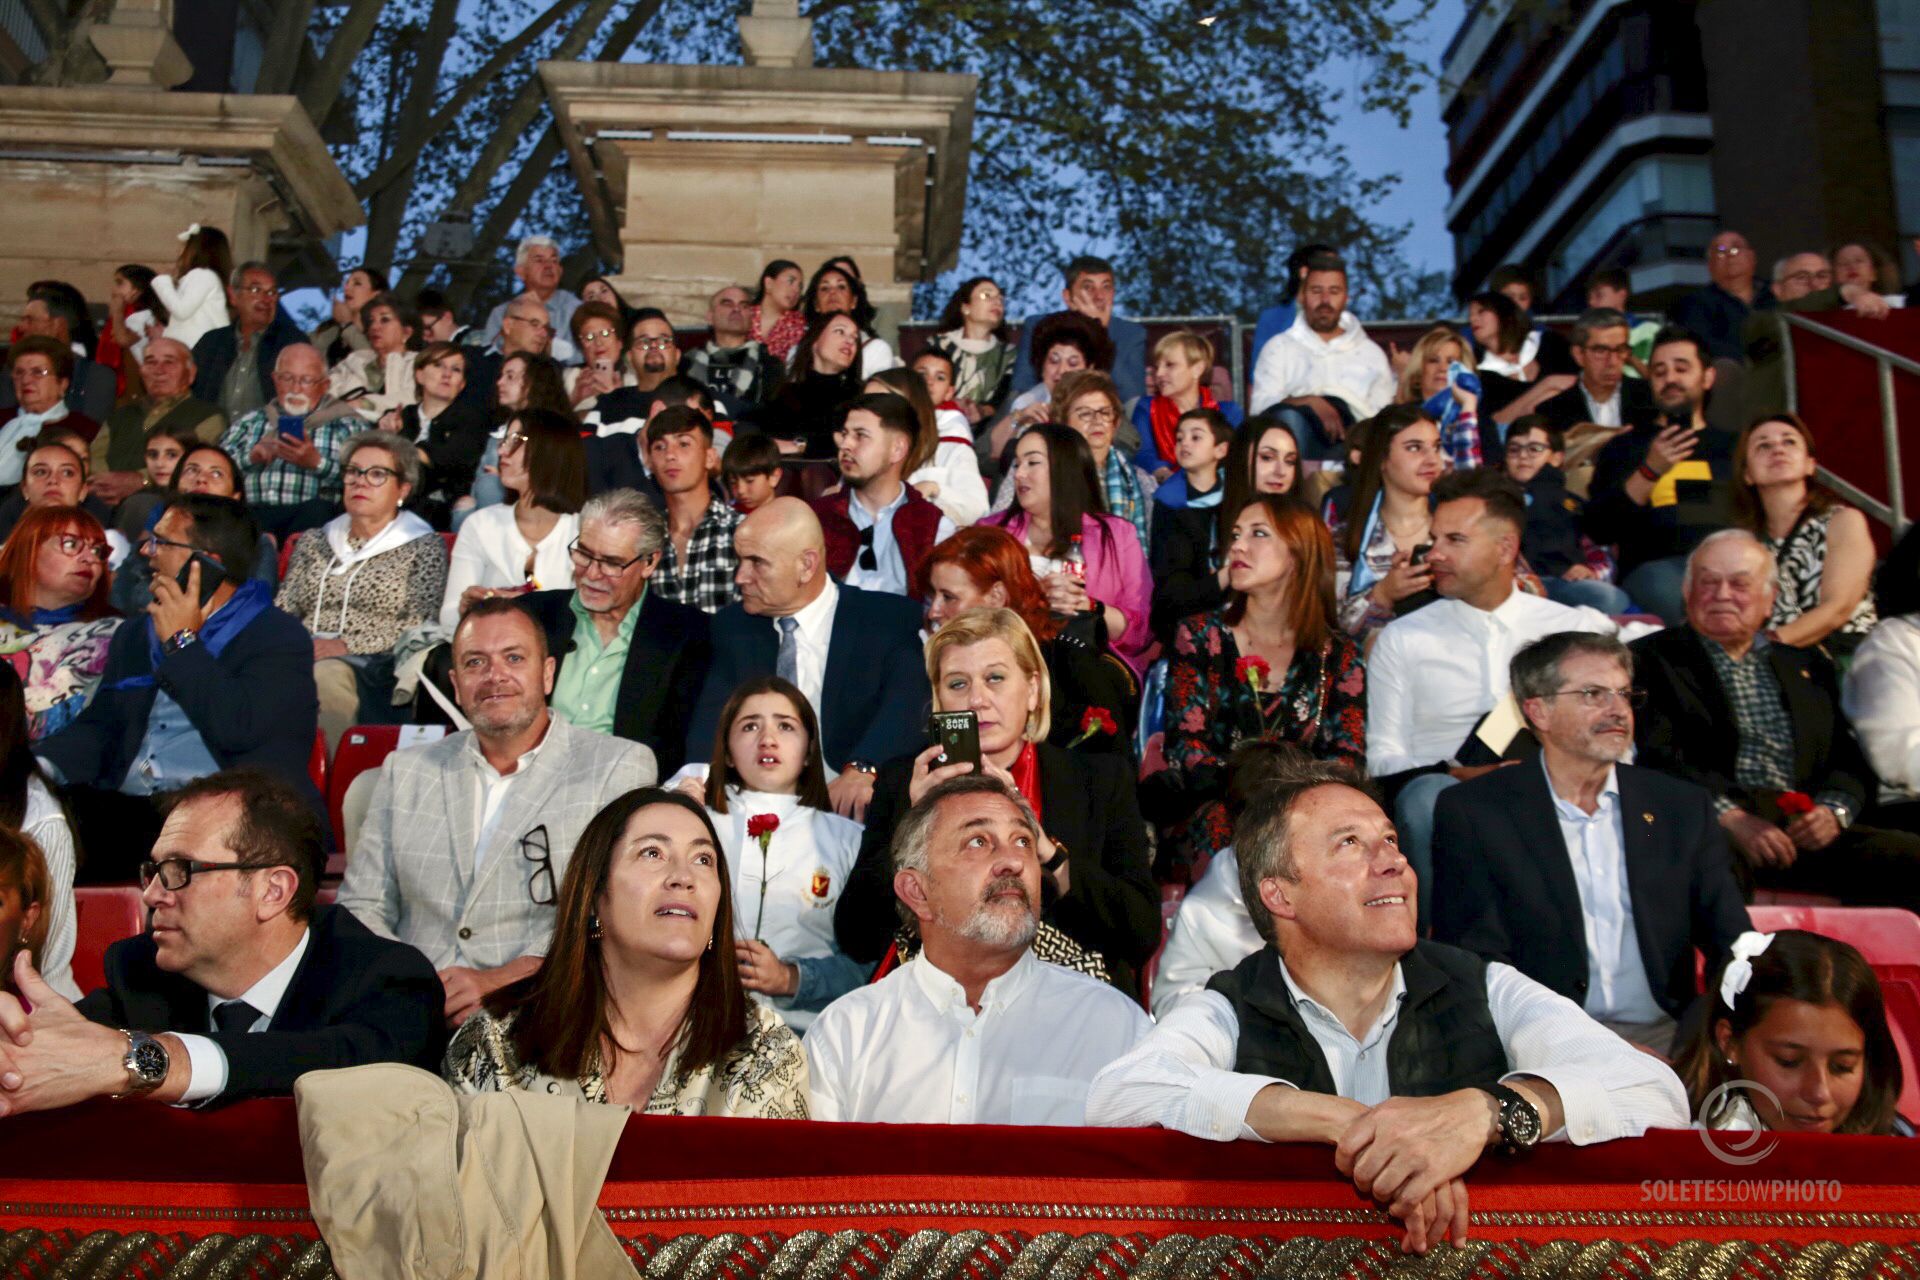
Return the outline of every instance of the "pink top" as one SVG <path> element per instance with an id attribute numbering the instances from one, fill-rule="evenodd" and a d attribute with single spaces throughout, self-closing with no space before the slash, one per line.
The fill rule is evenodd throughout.
<path id="1" fill-rule="evenodd" d="M 1089 596 L 1098 603 L 1116 607 L 1126 619 L 1125 632 L 1108 637 L 1114 649 L 1139 675 L 1145 670 L 1144 655 L 1152 644 L 1149 621 L 1152 587 L 1147 561 L 1133 523 L 1116 516 L 1089 514 L 1083 518 L 1082 545 L 1087 567 L 1086 586 Z M 1029 516 L 1017 506 L 986 516 L 978 523 L 1002 527 L 1024 545 Z"/>

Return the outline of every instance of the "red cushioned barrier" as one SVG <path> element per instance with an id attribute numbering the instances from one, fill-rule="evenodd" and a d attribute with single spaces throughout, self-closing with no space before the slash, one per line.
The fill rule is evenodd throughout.
<path id="1" fill-rule="evenodd" d="M 1815 432 L 1821 464 L 1883 503 L 1889 496 L 1877 368 L 1874 359 L 1797 328 L 1791 334 L 1801 413 Z M 1920 310 L 1896 310 L 1883 320 L 1868 320 L 1846 312 L 1819 312 L 1807 318 L 1914 360 L 1920 360 Z M 1907 513 L 1920 512 L 1920 471 L 1910 446 L 1920 435 L 1920 378 L 1896 371 L 1893 379 L 1902 441 Z M 1871 522 L 1876 537 L 1883 536 L 1884 526 Z"/>

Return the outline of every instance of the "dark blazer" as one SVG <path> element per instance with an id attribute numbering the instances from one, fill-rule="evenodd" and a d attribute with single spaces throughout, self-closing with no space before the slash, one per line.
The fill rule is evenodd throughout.
<path id="1" fill-rule="evenodd" d="M 640 456 L 643 439 L 642 433 L 616 433 L 605 436 L 591 435 L 583 438 L 589 494 L 596 495 L 623 488 L 638 491 L 660 509 L 665 510 L 665 498 L 657 483 L 646 470 Z"/>
<path id="2" fill-rule="evenodd" d="M 151 662 L 146 616 L 129 617 L 113 634 L 101 683 L 92 701 L 69 726 L 37 744 L 35 753 L 57 766 L 67 784 L 117 790 L 140 748 L 159 686 L 183 707 L 220 767 L 258 766 L 292 785 L 322 814 L 325 809 L 307 768 L 315 740 L 318 704 L 313 674 L 313 637 L 297 619 L 271 605 L 234 637 L 217 659 L 200 643 L 163 656 L 156 671 Z M 117 689 L 119 681 L 152 674 L 158 684 Z"/>
<path id="3" fill-rule="evenodd" d="M 95 1023 L 124 1029 L 204 1035 L 220 1046 L 228 1061 L 228 1084 L 215 1101 L 220 1104 L 258 1097 L 291 1095 L 295 1080 L 305 1072 L 397 1061 L 438 1073 L 445 1045 L 443 985 L 425 956 L 407 944 L 380 938 L 341 907 L 323 905 L 315 907 L 307 949 L 267 1029 L 256 1033 L 213 1032 L 206 990 L 183 976 L 159 969 L 150 932 L 115 943 L 104 956 L 106 986 L 87 995 L 77 1009 Z"/>
<path id="4" fill-rule="evenodd" d="M 1069 893 L 1048 903 L 1042 917 L 1082 945 L 1103 955 L 1114 987 L 1138 995 L 1138 973 L 1160 944 L 1159 892 L 1151 874 L 1151 855 L 1134 785 L 1134 764 L 1124 755 L 1087 755 L 1042 743 L 1037 745 L 1043 827 L 1052 838 L 1068 847 Z M 865 965 L 882 958 L 899 925 L 889 847 L 896 827 L 907 811 L 913 755 L 890 760 L 880 771 L 868 810 L 861 851 L 835 910 L 835 931 L 843 953 Z"/>
<path id="5" fill-rule="evenodd" d="M 205 332 L 195 344 L 192 352 L 196 368 L 193 395 L 213 405 L 224 407 L 221 395 L 224 382 L 238 354 L 238 326 L 230 325 Z M 307 336 L 282 308 L 277 308 L 274 317 L 262 334 L 256 366 L 264 403 L 271 403 L 275 397 L 272 373 L 279 354 L 286 346 L 307 343 Z"/>
<path id="6" fill-rule="evenodd" d="M 1675 775 L 1744 806 L 1751 804 L 1747 792 L 1734 779 L 1739 739 L 1730 702 L 1704 645 L 1709 644 L 1690 627 L 1675 627 L 1633 642 L 1636 686 L 1646 691 L 1648 701 L 1637 717 L 1636 736 L 1640 764 Z M 1844 793 L 1855 818 L 1862 812 L 1873 792 L 1873 772 L 1841 710 L 1838 679 L 1833 665 L 1822 651 L 1772 644 L 1765 651 L 1782 691 L 1792 727 L 1794 788 L 1813 796 L 1825 791 Z"/>
<path id="7" fill-rule="evenodd" d="M 922 620 L 920 607 L 903 597 L 840 585 L 818 711 L 825 763 L 837 771 L 850 761 L 881 762 L 923 747 L 926 714 L 930 699 L 919 632 Z M 778 644 L 774 621 L 768 617 L 751 615 L 737 602 L 712 615 L 713 660 L 692 717 L 685 754 L 686 761 L 708 762 L 719 715 L 732 691 L 747 678 L 775 674 Z"/>
<path id="8" fill-rule="evenodd" d="M 646 744 L 654 753 L 660 777 L 668 777 L 684 764 L 684 732 L 713 658 L 709 617 L 701 610 L 648 592 L 641 604 L 618 689 L 613 726 L 614 736 Z M 563 670 L 575 648 L 574 635 L 578 620 L 571 608 L 573 590 L 548 590 L 521 596 L 517 602 L 535 617 L 546 633 L 548 649 Z"/>
<path id="9" fill-rule="evenodd" d="M 1577 384 L 1538 405 L 1538 412 L 1546 416 L 1556 429 L 1566 431 L 1578 424 L 1592 421 L 1591 410 L 1581 386 Z M 1627 428 L 1650 426 L 1658 413 L 1646 379 L 1627 377 L 1622 380 L 1620 393 L 1622 426 Z"/>
<path id="10" fill-rule="evenodd" d="M 1588 997 L 1589 975 L 1581 902 L 1570 856 L 1566 850 L 1545 771 L 1540 762 L 1530 760 L 1443 791 L 1435 811 L 1433 937 L 1517 969 L 1579 1004 Z M 1697 994 L 1695 948 L 1705 955 L 1709 972 L 1751 924 L 1732 872 L 1731 856 L 1708 795 L 1697 787 L 1643 767 L 1617 765 L 1627 883 L 1639 953 L 1655 997 L 1670 1015 L 1678 1019 Z"/>

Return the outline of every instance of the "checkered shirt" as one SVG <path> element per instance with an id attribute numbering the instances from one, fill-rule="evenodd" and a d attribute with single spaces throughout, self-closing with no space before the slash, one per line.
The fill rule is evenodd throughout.
<path id="1" fill-rule="evenodd" d="M 671 537 L 662 550 L 661 564 L 648 586 L 666 599 L 695 606 L 711 614 L 739 599 L 733 579 L 738 563 L 731 538 L 742 517 L 724 501 L 715 497 L 689 539 L 685 565 L 680 563 Z"/>

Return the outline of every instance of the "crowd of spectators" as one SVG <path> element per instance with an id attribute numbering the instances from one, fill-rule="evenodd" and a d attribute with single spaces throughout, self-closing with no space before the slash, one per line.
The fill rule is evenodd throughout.
<path id="1" fill-rule="evenodd" d="M 1632 313 L 1625 276 L 1601 272 L 1567 333 L 1540 323 L 1526 273 L 1504 267 L 1452 322 L 1387 351 L 1354 314 L 1341 254 L 1305 245 L 1260 326 L 1244 409 L 1209 338 L 1185 328 L 1158 337 L 1114 311 L 1120 276 L 1098 257 L 1066 264 L 1060 310 L 1012 327 L 994 278 L 962 281 L 926 344 L 902 362 L 853 259 L 786 262 L 712 293 L 699 342 L 602 277 L 568 291 L 559 244 L 535 235 L 516 254 L 517 293 L 469 326 L 440 293 L 403 297 L 375 270 L 350 271 L 321 328 L 304 334 L 282 309 L 276 272 L 196 225 L 167 271 L 121 267 L 102 331 L 70 284 L 30 289 L 0 414 L 0 857 L 0 1116 L 128 1092 L 183 1105 L 285 1093 L 309 1069 L 406 1061 L 465 1091 L 531 1089 L 662 1113 L 936 1123 L 1160 1125 L 1206 1138 L 1324 1141 L 1421 1252 L 1465 1227 L 1465 1175 L 1483 1153 L 1683 1125 L 1899 1133 L 1900 1067 L 1870 968 L 1841 941 L 1752 930 L 1745 904 L 1761 891 L 1920 910 L 1920 547 L 1909 530 L 1882 560 L 1867 518 L 1818 482 L 1815 430 L 1768 395 L 1781 309 L 1846 308 L 1875 319 L 1902 302 L 1883 256 L 1860 244 L 1784 257 L 1766 284 L 1740 234 L 1714 238 L 1707 284 L 1657 320 Z M 309 766 L 357 725 L 421 723 L 445 732 L 386 756 L 349 831 L 333 831 Z M 152 929 L 109 950 L 101 991 L 74 987 L 75 884 L 138 883 Z M 1782 1066 L 1767 1028 L 1816 1012 L 1818 1068 Z M 330 844 L 345 858 L 336 900 L 321 893 Z M 1185 895 L 1166 935 L 1162 888 Z"/>

